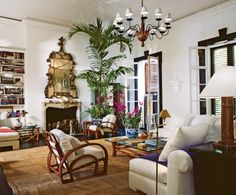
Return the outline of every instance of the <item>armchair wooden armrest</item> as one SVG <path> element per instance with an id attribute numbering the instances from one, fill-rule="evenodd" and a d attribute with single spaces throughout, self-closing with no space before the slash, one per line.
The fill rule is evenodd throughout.
<path id="1" fill-rule="evenodd" d="M 104 163 L 104 174 L 108 173 L 107 172 L 108 164 L 108 153 L 105 147 L 100 144 L 96 143 L 87 143 L 78 146 L 70 150 L 65 154 L 60 163 L 59 167 L 59 171 L 61 174 L 63 170 L 63 166 L 68 160 L 68 158 L 72 153 L 77 151 L 88 146 L 98 146 L 102 149 L 104 153 L 104 157 L 99 159 L 97 159 L 97 157 L 91 154 L 84 154 L 80 155 L 73 160 L 69 165 L 68 170 L 69 168 L 69 171 L 73 172 L 87 166 L 89 166 L 93 164 L 95 164 L 95 170 L 94 175 L 97 175 L 98 163 L 101 161 L 105 162 Z M 87 159 L 94 159 L 87 163 L 80 166 L 74 167 L 78 161 L 79 162 L 82 159 Z"/>

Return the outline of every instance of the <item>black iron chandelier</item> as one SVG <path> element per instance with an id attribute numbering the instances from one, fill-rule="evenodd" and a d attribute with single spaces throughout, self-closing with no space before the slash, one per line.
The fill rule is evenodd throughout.
<path id="1" fill-rule="evenodd" d="M 162 16 L 161 8 L 157 8 L 155 11 L 155 15 L 157 23 L 156 25 L 148 24 L 146 26 L 145 21 L 147 20 L 148 16 L 147 17 L 148 13 L 147 7 L 143 5 L 143 0 L 141 0 L 141 7 L 142 5 L 141 12 L 141 25 L 137 24 L 133 25 L 131 25 L 131 21 L 133 20 L 133 14 L 130 8 L 126 9 L 126 20 L 128 21 L 128 25 L 129 25 L 127 29 L 123 26 L 123 19 L 120 15 L 120 13 L 117 13 L 115 19 L 113 23 L 115 26 L 115 28 L 120 35 L 126 36 L 133 40 L 137 36 L 138 40 L 141 41 L 141 46 L 144 47 L 144 43 L 147 39 L 149 36 L 150 40 L 153 40 L 153 37 L 158 37 L 156 38 L 160 39 L 168 34 L 170 29 L 172 25 L 172 20 L 171 15 L 169 12 L 163 19 Z"/>

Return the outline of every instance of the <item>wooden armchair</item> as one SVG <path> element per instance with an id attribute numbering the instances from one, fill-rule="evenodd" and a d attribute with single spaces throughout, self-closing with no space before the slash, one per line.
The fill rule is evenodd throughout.
<path id="1" fill-rule="evenodd" d="M 66 183 L 74 181 L 73 172 L 77 171 L 85 167 L 89 166 L 94 165 L 94 175 L 97 176 L 98 174 L 98 164 L 103 161 L 103 174 L 107 174 L 108 162 L 108 153 L 104 146 L 97 143 L 93 143 L 81 142 L 76 138 L 66 134 L 58 129 L 55 129 L 47 133 L 46 143 L 48 144 L 49 151 L 47 159 L 48 170 L 57 174 L 60 178 L 62 183 Z"/>
<path id="2" fill-rule="evenodd" d="M 96 140 L 99 136 L 99 134 L 105 135 L 103 134 L 105 133 L 112 133 L 112 136 L 115 136 L 117 131 L 116 120 L 116 116 L 112 114 L 107 114 L 109 115 L 106 115 L 103 119 L 101 123 L 95 125 L 93 124 L 88 125 L 87 127 L 87 131 L 89 136 L 90 136 L 92 132 L 93 133 L 95 134 Z"/>

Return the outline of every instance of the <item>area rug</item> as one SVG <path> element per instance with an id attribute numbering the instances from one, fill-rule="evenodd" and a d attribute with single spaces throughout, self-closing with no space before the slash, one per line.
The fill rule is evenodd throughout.
<path id="1" fill-rule="evenodd" d="M 129 189 L 128 184 L 128 177 L 129 161 L 131 158 L 125 155 L 120 154 L 116 157 L 112 157 L 112 148 L 110 143 L 102 139 L 93 141 L 104 145 L 108 151 L 109 155 L 109 159 L 108 174 L 97 177 L 91 176 L 84 177 L 83 172 L 79 173 L 81 175 L 76 175 L 76 181 L 66 184 L 61 184 L 59 177 L 53 173 L 48 173 L 46 161 L 48 150 L 47 146 L 33 148 L 14 151 L 0 152 L 0 164 L 3 166 L 5 174 L 9 183 L 14 187 L 16 191 L 23 195 L 94 195 L 92 194 L 100 195 L 122 195 L 143 194 L 140 192 L 135 192 Z M 87 171 L 91 171 L 92 169 L 84 170 L 88 176 Z"/>

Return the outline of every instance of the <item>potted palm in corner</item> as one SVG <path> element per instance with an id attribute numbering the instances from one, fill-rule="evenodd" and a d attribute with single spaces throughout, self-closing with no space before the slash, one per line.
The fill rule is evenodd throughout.
<path id="1" fill-rule="evenodd" d="M 106 107 L 109 109 L 108 102 L 108 90 L 111 83 L 115 83 L 118 76 L 131 72 L 132 68 L 121 66 L 117 66 L 116 62 L 127 57 L 125 54 L 120 54 L 112 56 L 109 53 L 110 47 L 114 45 L 118 45 L 121 53 L 122 53 L 128 48 L 131 53 L 132 47 L 131 40 L 116 33 L 114 25 L 110 24 L 105 28 L 101 19 L 97 18 L 96 24 L 89 24 L 81 23 L 72 27 L 69 33 L 70 38 L 78 33 L 84 33 L 88 35 L 89 39 L 89 45 L 86 49 L 86 52 L 90 61 L 90 68 L 84 71 L 77 75 L 77 78 L 80 79 L 86 80 L 91 90 L 96 91 L 97 97 L 97 105 L 93 105 L 91 108 L 97 107 L 99 111 L 100 109 Z"/>

